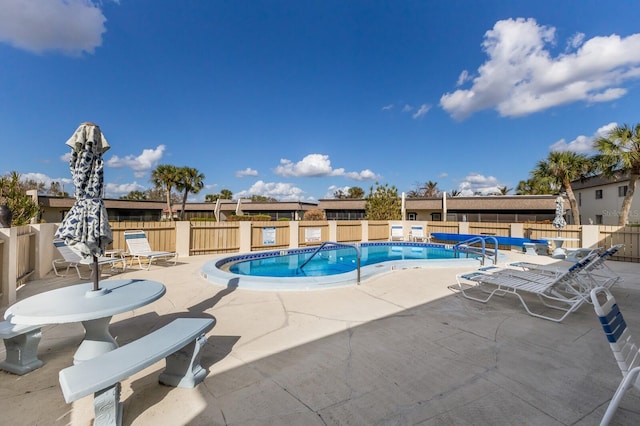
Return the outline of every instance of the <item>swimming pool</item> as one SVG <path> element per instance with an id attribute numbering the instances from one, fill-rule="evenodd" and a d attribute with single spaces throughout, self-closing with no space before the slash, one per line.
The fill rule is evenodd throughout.
<path id="1" fill-rule="evenodd" d="M 358 277 L 357 265 L 358 257 L 356 253 L 360 252 L 360 277 L 361 281 L 374 275 L 396 269 L 464 266 L 477 267 L 480 263 L 476 257 L 468 257 L 464 254 L 455 253 L 451 246 L 429 243 L 385 242 L 372 242 L 353 245 L 330 243 L 321 248 L 315 247 L 277 251 L 255 252 L 240 255 L 226 256 L 206 263 L 201 270 L 202 277 L 216 284 L 254 289 L 273 290 L 294 290 L 327 288 L 357 283 Z"/>

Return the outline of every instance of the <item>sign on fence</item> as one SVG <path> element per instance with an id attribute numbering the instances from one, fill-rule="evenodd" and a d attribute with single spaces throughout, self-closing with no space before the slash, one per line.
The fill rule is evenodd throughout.
<path id="1" fill-rule="evenodd" d="M 262 244 L 265 245 L 275 245 L 276 243 L 276 228 L 274 227 L 263 227 L 262 230 L 263 237 L 263 241 Z"/>
<path id="2" fill-rule="evenodd" d="M 305 231 L 305 242 L 309 243 L 310 242 L 320 242 L 321 240 L 321 228 L 306 228 Z"/>

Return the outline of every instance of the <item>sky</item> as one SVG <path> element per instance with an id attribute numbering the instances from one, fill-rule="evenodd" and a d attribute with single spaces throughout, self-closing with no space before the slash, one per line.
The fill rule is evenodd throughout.
<path id="1" fill-rule="evenodd" d="M 230 189 L 235 199 L 258 194 L 284 201 L 316 202 L 353 187 L 395 186 L 399 193 L 413 190 L 430 180 L 442 191 L 458 190 L 464 195 L 492 193 L 504 185 L 514 194 L 517 186 L 554 149 L 592 154 L 591 142 L 618 125 L 634 125 L 640 121 L 640 11 L 635 1 L 557 0 L 516 1 L 498 0 L 363 1 L 325 0 L 237 1 L 157 0 L 0 0 L 0 176 L 16 170 L 25 179 L 61 183 L 66 191 L 73 194 L 67 140 L 83 121 L 98 123 L 111 147 L 104 155 L 107 199 L 151 188 L 150 173 L 160 164 L 197 168 L 204 176 L 205 187 L 188 201 L 203 201 L 206 195 Z"/>

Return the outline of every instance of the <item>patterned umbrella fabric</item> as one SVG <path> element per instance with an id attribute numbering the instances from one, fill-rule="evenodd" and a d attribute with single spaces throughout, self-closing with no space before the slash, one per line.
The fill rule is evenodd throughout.
<path id="1" fill-rule="evenodd" d="M 561 195 L 556 198 L 556 206 L 555 217 L 552 224 L 558 230 L 566 226 L 566 222 L 564 218 L 564 201 Z"/>
<path id="2" fill-rule="evenodd" d="M 70 169 L 74 180 L 76 201 L 64 218 L 55 236 L 62 239 L 72 248 L 86 258 L 92 255 L 94 259 L 105 254 L 106 248 L 113 240 L 106 210 L 102 196 L 103 190 L 104 167 L 102 155 L 110 146 L 98 126 L 92 123 L 82 123 L 66 143 L 72 148 L 70 164 Z M 96 286 L 99 273 L 95 271 Z"/>

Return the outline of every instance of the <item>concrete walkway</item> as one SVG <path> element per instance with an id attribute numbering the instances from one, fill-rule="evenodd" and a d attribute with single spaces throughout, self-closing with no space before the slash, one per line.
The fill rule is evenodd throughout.
<path id="1" fill-rule="evenodd" d="M 154 279 L 167 285 L 167 295 L 149 306 L 113 318 L 111 331 L 122 346 L 179 316 L 214 316 L 218 323 L 210 333 L 201 363 L 210 370 L 206 380 L 193 390 L 161 386 L 157 382 L 164 360 L 121 383 L 125 425 L 566 425 L 597 425 L 621 378 L 592 306 L 586 305 L 559 324 L 528 316 L 515 297 L 496 298 L 488 304 L 468 300 L 449 289 L 459 269 L 418 269 L 398 270 L 366 280 L 362 285 L 328 290 L 285 292 L 246 290 L 216 286 L 199 277 L 200 267 L 212 257 L 200 256 L 180 259 L 177 266 L 153 266 L 150 271 L 131 270 L 113 277 Z M 44 367 L 21 377 L 0 371 L 0 423 L 8 425 L 89 425 L 93 418 L 93 397 L 88 397 L 69 405 L 65 403 L 58 383 L 58 372 L 70 364 L 84 332 L 80 323 L 44 326 L 40 352 Z M 640 336 L 640 264 L 607 262 L 625 280 L 612 289 L 629 324 Z M 640 425 L 640 392 L 629 391 L 615 417 L 616 425 Z M 44 291 L 81 282 L 73 278 L 54 277 L 29 283 L 19 291 L 19 299 Z M 511 259 L 549 262 L 553 259 L 510 254 Z"/>

